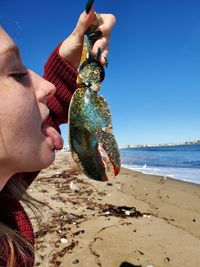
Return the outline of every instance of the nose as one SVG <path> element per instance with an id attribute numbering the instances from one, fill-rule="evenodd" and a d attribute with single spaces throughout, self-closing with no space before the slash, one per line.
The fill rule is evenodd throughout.
<path id="1" fill-rule="evenodd" d="M 35 91 L 36 97 L 38 101 L 46 104 L 47 101 L 49 97 L 53 95 L 56 91 L 55 85 L 51 83 L 35 73 L 34 72 L 35 86 Z"/>

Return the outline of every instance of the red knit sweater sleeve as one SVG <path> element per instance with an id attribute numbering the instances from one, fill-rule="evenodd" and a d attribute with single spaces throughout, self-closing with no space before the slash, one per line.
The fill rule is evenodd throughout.
<path id="1" fill-rule="evenodd" d="M 46 123 L 54 127 L 59 131 L 59 125 L 68 121 L 68 110 L 70 101 L 73 94 L 76 89 L 76 83 L 77 71 L 66 61 L 59 55 L 59 49 L 61 44 L 59 44 L 54 51 L 53 51 L 45 65 L 44 70 L 44 78 L 54 84 L 56 88 L 56 93 L 50 97 L 47 104 L 50 110 L 50 114 L 47 119 Z"/>

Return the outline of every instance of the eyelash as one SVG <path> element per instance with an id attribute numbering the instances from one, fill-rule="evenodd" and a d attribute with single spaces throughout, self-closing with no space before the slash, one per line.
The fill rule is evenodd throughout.
<path id="1" fill-rule="evenodd" d="M 23 79 L 28 75 L 28 72 L 20 72 L 18 73 L 14 73 L 9 76 L 13 77 L 16 81 L 20 82 L 24 80 Z"/>

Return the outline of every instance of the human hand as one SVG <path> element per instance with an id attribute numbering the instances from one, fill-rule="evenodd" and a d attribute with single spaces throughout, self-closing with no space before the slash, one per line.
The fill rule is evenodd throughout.
<path id="1" fill-rule="evenodd" d="M 95 17 L 95 12 L 93 6 L 89 11 L 88 15 L 85 10 L 80 16 L 76 26 L 74 30 L 70 36 L 64 40 L 60 47 L 59 52 L 60 56 L 64 59 L 68 61 L 73 67 L 77 69 L 79 65 L 82 52 L 84 34 L 88 28 L 93 22 Z M 102 52 L 100 57 L 100 61 L 102 65 L 106 65 L 106 59 L 108 54 L 109 48 L 108 44 L 109 42 L 110 33 L 112 28 L 115 24 L 116 21 L 114 16 L 111 14 L 100 14 L 102 22 L 100 26 L 95 30 L 100 32 L 101 30 L 102 34 L 93 45 L 93 51 L 92 51 L 95 55 L 97 52 L 98 48 L 100 48 Z"/>

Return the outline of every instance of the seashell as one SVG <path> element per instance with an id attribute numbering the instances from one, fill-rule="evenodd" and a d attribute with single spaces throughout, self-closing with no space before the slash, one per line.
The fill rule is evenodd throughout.
<path id="1" fill-rule="evenodd" d="M 126 209 L 125 214 L 125 215 L 130 216 L 130 211 L 127 211 Z"/>
<path id="2" fill-rule="evenodd" d="M 69 186 L 72 191 L 76 192 L 80 192 L 80 188 L 78 186 L 77 187 L 73 181 L 71 181 Z"/>
<path id="3" fill-rule="evenodd" d="M 69 243 L 69 240 L 65 238 L 61 238 L 60 241 L 62 244 L 66 244 Z"/>

